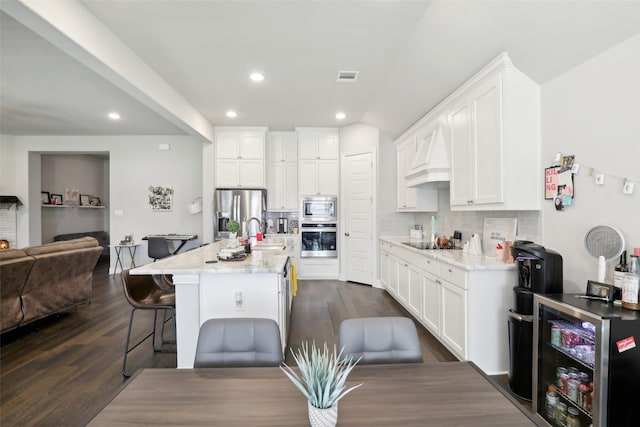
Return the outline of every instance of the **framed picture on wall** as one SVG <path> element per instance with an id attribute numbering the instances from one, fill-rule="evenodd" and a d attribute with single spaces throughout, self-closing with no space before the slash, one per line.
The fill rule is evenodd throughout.
<path id="1" fill-rule="evenodd" d="M 41 191 L 41 203 L 44 204 L 50 204 L 50 193 L 45 191 Z"/>
<path id="2" fill-rule="evenodd" d="M 81 194 L 80 197 L 80 206 L 90 206 L 90 195 L 85 195 Z"/>
<path id="3" fill-rule="evenodd" d="M 101 201 L 99 197 L 91 196 L 90 201 L 91 206 L 101 206 Z"/>
<path id="4" fill-rule="evenodd" d="M 63 203 L 63 196 L 60 194 L 52 194 L 54 193 L 50 194 L 51 204 L 58 205 L 62 205 Z"/>

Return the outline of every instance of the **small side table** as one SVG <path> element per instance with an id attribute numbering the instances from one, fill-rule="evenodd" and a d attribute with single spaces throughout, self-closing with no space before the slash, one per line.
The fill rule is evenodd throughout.
<path id="1" fill-rule="evenodd" d="M 115 249 L 116 255 L 116 262 L 115 262 L 113 274 L 116 274 L 118 266 L 119 265 L 122 272 L 124 270 L 124 266 L 122 262 L 122 249 L 127 247 L 129 254 L 129 268 L 136 268 L 135 261 L 135 255 L 137 247 L 141 245 L 140 243 L 134 243 L 125 245 L 119 244 L 113 245 Z"/>

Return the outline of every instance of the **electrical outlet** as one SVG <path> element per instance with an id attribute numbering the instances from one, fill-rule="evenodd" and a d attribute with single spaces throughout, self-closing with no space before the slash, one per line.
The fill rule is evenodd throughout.
<path id="1" fill-rule="evenodd" d="M 575 163 L 574 163 L 571 169 L 571 173 L 573 174 L 577 174 L 579 172 L 580 166 L 579 164 Z"/>
<path id="2" fill-rule="evenodd" d="M 631 182 L 625 182 L 623 189 L 623 194 L 631 195 L 632 194 L 634 189 L 635 183 Z"/>
<path id="3" fill-rule="evenodd" d="M 240 291 L 236 291 L 235 294 L 235 299 L 236 311 L 242 311 L 244 310 L 244 306 L 243 293 Z"/>
<path id="4" fill-rule="evenodd" d="M 604 174 L 596 174 L 595 179 L 596 186 L 597 185 L 604 185 L 604 178 L 605 178 Z"/>

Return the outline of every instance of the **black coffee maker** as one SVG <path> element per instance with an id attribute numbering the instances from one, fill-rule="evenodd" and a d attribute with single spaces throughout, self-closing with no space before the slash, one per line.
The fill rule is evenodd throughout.
<path id="1" fill-rule="evenodd" d="M 509 346 L 509 385 L 514 393 L 525 400 L 532 400 L 532 364 L 533 342 L 533 293 L 546 294 L 563 293 L 563 269 L 562 256 L 558 253 L 533 242 L 520 240 L 513 243 L 511 247 L 511 254 L 517 263 L 518 283 L 513 289 L 513 307 L 508 312 Z"/>

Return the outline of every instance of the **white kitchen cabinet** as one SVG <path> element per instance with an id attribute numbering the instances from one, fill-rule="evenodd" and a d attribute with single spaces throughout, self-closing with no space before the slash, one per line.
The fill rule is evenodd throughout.
<path id="1" fill-rule="evenodd" d="M 300 143 L 299 158 L 310 160 L 337 160 L 339 156 L 339 148 L 338 143 L 339 139 L 337 129 L 322 129 L 296 128 Z"/>
<path id="2" fill-rule="evenodd" d="M 407 187 L 405 177 L 411 168 L 412 163 L 415 158 L 417 150 L 417 136 L 411 136 L 402 141 L 396 142 L 396 154 L 397 174 L 396 178 L 397 192 L 397 210 L 406 212 L 429 211 L 437 211 L 437 188 L 433 186 Z"/>
<path id="3" fill-rule="evenodd" d="M 452 210 L 540 210 L 540 172 L 539 89 L 538 85 L 514 67 L 506 55 L 502 55 L 461 86 L 452 96 L 448 116 L 451 138 L 451 166 L 450 201 Z"/>
<path id="4" fill-rule="evenodd" d="M 408 305 L 409 289 L 409 279 L 410 281 L 408 263 L 400 259 L 397 259 L 398 279 L 398 288 L 397 295 L 401 303 L 406 306 Z"/>
<path id="5" fill-rule="evenodd" d="M 441 312 L 440 308 L 441 302 L 441 282 L 432 275 L 426 273 L 421 276 L 422 294 L 423 301 L 422 304 L 422 316 L 423 324 L 436 336 L 440 336 L 441 332 L 440 325 Z"/>
<path id="6" fill-rule="evenodd" d="M 517 282 L 516 268 L 512 265 L 483 264 L 483 260 L 477 260 L 478 264 L 462 268 L 459 264 L 467 262 L 458 250 L 449 253 L 455 263 L 446 261 L 448 252 L 437 252 L 415 250 L 387 240 L 380 240 L 380 264 L 381 282 L 390 295 L 402 305 L 428 330 L 459 359 L 472 361 L 488 374 L 506 373 L 508 366 L 508 335 L 506 317 L 511 304 L 512 289 Z"/>
<path id="7" fill-rule="evenodd" d="M 339 173 L 339 141 L 338 130 L 333 128 L 296 128 L 298 136 L 298 192 L 302 195 L 339 195 Z"/>
<path id="8" fill-rule="evenodd" d="M 467 331 L 467 292 L 455 285 L 444 280 L 437 279 L 441 287 L 441 332 L 440 337 L 445 345 L 453 351 L 459 357 L 466 358 L 467 353 L 466 349 Z"/>
<path id="9" fill-rule="evenodd" d="M 381 250 L 380 255 L 380 263 L 379 261 L 380 269 L 380 282 L 383 288 L 389 290 L 389 274 L 390 268 L 389 270 L 390 257 L 389 253 L 385 252 L 386 251 Z"/>
<path id="10" fill-rule="evenodd" d="M 418 318 L 422 316 L 423 308 L 422 291 L 423 293 L 422 280 L 423 273 L 419 269 L 412 265 L 408 265 L 408 284 L 407 307 L 412 314 Z"/>
<path id="11" fill-rule="evenodd" d="M 216 129 L 216 163 L 215 174 L 217 187 L 250 187 L 265 188 L 265 140 L 266 128 L 239 128 L 223 127 Z"/>
<path id="12" fill-rule="evenodd" d="M 288 212 L 294 212 L 298 211 L 298 157 L 297 136 L 295 132 L 271 132 L 267 134 L 266 151 L 266 170 L 267 196 L 268 196 L 267 207 L 269 211 Z"/>

